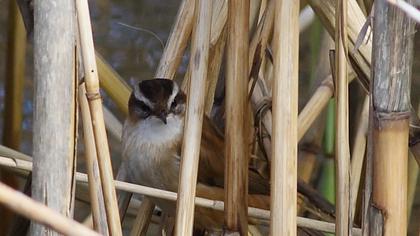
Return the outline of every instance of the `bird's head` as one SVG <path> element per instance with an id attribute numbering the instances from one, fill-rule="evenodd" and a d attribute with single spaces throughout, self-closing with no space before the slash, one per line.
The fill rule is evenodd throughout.
<path id="1" fill-rule="evenodd" d="M 174 81 L 167 79 L 152 79 L 150 80 L 145 80 L 138 83 L 135 87 L 130 97 L 128 106 L 129 108 L 129 119 L 133 122 L 138 122 L 149 121 L 153 123 L 158 123 L 165 125 L 169 123 L 174 119 L 183 119 L 186 105 L 186 95 L 180 90 L 178 85 Z"/>

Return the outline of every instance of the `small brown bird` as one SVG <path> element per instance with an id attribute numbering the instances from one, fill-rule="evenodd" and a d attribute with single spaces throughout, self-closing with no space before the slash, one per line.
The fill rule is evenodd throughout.
<path id="1" fill-rule="evenodd" d="M 129 114 L 124 124 L 122 137 L 123 159 L 117 175 L 118 180 L 124 181 L 165 190 L 176 192 L 178 188 L 180 161 L 184 123 L 184 115 L 186 107 L 186 97 L 184 93 L 174 81 L 166 79 L 152 79 L 143 81 L 135 86 L 129 100 Z M 224 146 L 224 137 L 215 127 L 208 117 L 204 117 L 199 160 L 198 180 L 196 192 L 198 196 L 224 201 L 224 167 L 225 163 Z M 248 205 L 269 210 L 269 180 L 250 165 L 248 174 L 249 188 Z M 194 224 L 197 229 L 203 229 L 213 232 L 223 230 L 223 212 L 200 207 L 196 207 Z M 316 210 L 321 212 L 329 218 L 334 218 L 334 207 L 317 192 L 302 181 L 297 181 L 298 191 L 306 197 Z M 171 216 L 175 216 L 176 205 L 174 201 L 163 200 L 158 198 L 150 198 L 162 211 Z M 132 194 L 125 192 L 119 192 L 118 197 L 121 218 L 122 220 Z"/>
<path id="2" fill-rule="evenodd" d="M 153 79 L 140 82 L 134 89 L 129 100 L 129 115 L 124 124 L 122 140 L 123 154 L 123 160 L 117 176 L 118 180 L 125 181 L 147 186 L 176 192 L 178 188 L 178 183 L 184 121 L 184 115 L 186 107 L 186 97 L 174 81 L 165 79 Z M 209 118 L 204 118 L 199 164 L 197 194 L 201 194 L 199 188 L 206 192 L 206 197 L 223 200 L 224 168 L 224 142 L 223 137 L 220 133 L 212 124 Z M 219 212 L 209 212 L 211 210 L 196 208 L 195 226 L 221 230 L 223 222 L 223 214 Z M 269 182 L 256 173 L 250 172 L 249 177 L 249 192 L 257 194 L 269 194 Z M 168 214 L 175 215 L 176 202 L 152 198 L 153 202 Z M 119 193 L 119 204 L 121 213 L 125 211 L 130 197 L 127 193 Z M 266 208 L 269 201 L 267 197 Z"/>

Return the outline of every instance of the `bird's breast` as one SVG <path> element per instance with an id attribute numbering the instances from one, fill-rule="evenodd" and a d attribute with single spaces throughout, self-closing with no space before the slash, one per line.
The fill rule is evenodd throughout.
<path id="1" fill-rule="evenodd" d="M 179 149 L 180 151 L 182 128 L 178 132 L 174 131 L 176 127 L 172 127 L 169 135 L 166 129 L 161 135 L 168 135 L 163 138 L 164 142 L 155 139 L 158 133 L 153 133 L 153 137 L 149 137 L 150 131 L 152 130 L 145 130 L 144 127 L 131 128 L 125 123 L 123 138 L 123 154 L 124 158 L 123 163 L 127 170 L 129 181 L 139 184 L 148 186 L 172 191 L 176 191 L 178 183 L 178 177 L 180 161 L 179 156 Z M 158 131 L 163 127 L 159 127 L 157 130 Z M 173 137 L 168 137 L 170 135 Z"/>

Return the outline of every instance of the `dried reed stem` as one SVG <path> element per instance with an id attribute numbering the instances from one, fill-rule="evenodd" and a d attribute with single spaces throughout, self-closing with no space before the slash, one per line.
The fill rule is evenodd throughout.
<path id="1" fill-rule="evenodd" d="M 182 58 L 183 53 L 187 45 L 189 37 L 190 37 L 194 20 L 194 14 L 195 0 L 183 0 L 179 8 L 176 19 L 167 42 L 162 56 L 157 69 L 155 76 L 157 78 L 162 78 L 173 79 L 180 63 Z"/>
<path id="2" fill-rule="evenodd" d="M 407 169 L 409 122 L 409 116 L 411 111 L 410 96 L 411 73 L 413 49 L 414 23 L 401 11 L 385 1 L 375 1 L 373 32 L 374 51 L 373 58 L 373 76 L 372 109 L 373 122 L 372 126 L 373 164 L 373 183 L 371 217 L 376 219 L 378 215 L 383 219 L 384 225 L 380 226 L 372 224 L 370 234 L 373 235 L 379 232 L 386 236 L 395 235 L 406 235 L 407 231 Z"/>
<path id="3" fill-rule="evenodd" d="M 270 235 L 296 235 L 297 195 L 297 145 L 298 93 L 298 67 L 299 37 L 299 1 L 289 0 L 277 1 L 275 7 L 275 20 L 273 40 L 274 56 L 273 103 L 273 124 L 272 147 L 271 182 L 271 208 Z"/>
<path id="4" fill-rule="evenodd" d="M 219 74 L 221 66 L 223 61 L 223 57 L 225 48 L 227 31 L 226 29 L 227 13 L 227 1 L 223 0 L 213 1 L 212 9 L 212 19 L 211 26 L 209 60 L 208 71 L 206 83 L 205 113 L 209 116 L 213 106 L 216 87 L 217 82 L 219 78 Z M 182 82 L 182 89 L 188 94 L 188 87 L 191 77 L 191 66 L 189 66 Z"/>
<path id="5" fill-rule="evenodd" d="M 368 127 L 369 113 L 369 98 L 370 97 L 366 96 L 364 102 L 361 114 L 358 123 L 357 131 L 352 151 L 351 170 L 350 193 L 350 197 L 351 217 L 350 221 L 351 225 L 353 224 L 356 211 L 356 205 L 360 183 L 361 176 L 364 160 L 366 150 L 367 140 L 367 135 L 366 137 Z"/>
<path id="6" fill-rule="evenodd" d="M 145 197 L 142 202 L 138 210 L 137 216 L 134 222 L 133 227 L 130 233 L 130 236 L 142 236 L 146 235 L 149 223 L 150 223 L 151 217 L 155 206 L 151 200 Z"/>
<path id="7" fill-rule="evenodd" d="M 77 131 L 75 95 L 76 91 L 75 16 L 74 5 L 73 1 L 68 0 L 53 4 L 44 1 L 34 4 L 34 16 L 35 20 L 34 31 L 34 76 L 35 86 L 34 103 L 33 146 L 34 163 L 32 187 L 32 199 L 44 203 L 49 207 L 63 215 L 71 217 L 73 213 L 74 203 L 74 180 L 73 176 L 75 169 L 75 139 Z M 30 230 L 31 235 L 47 234 L 52 235 L 59 235 L 55 232 L 51 232 L 49 228 L 39 224 L 33 223 Z"/>
<path id="8" fill-rule="evenodd" d="M 78 20 L 83 62 L 85 74 L 86 90 L 87 91 L 86 95 L 88 99 L 91 112 L 98 162 L 102 184 L 109 229 L 111 235 L 122 235 L 121 229 L 119 213 L 115 189 L 113 182 L 113 176 L 108 143 L 105 128 L 102 107 L 102 103 L 99 88 L 99 83 L 96 64 L 96 59 L 94 49 L 88 5 L 86 0 L 77 0 L 76 5 Z"/>
<path id="9" fill-rule="evenodd" d="M 120 181 L 115 180 L 114 182 L 117 189 L 124 191 L 158 198 L 168 200 L 177 201 L 177 193 L 153 188 Z M 310 228 L 321 231 L 334 233 L 335 228 L 334 223 L 327 222 L 300 217 L 297 217 L 297 226 L 302 227 Z M 10 157 L 4 157 L 0 156 L 0 165 L 14 169 L 29 171 L 32 171 L 32 163 L 28 161 L 17 159 L 17 160 Z M 212 200 L 200 197 L 195 197 L 195 205 L 220 211 L 224 211 L 224 201 Z M 270 211 L 253 207 L 248 207 L 248 213 L 250 217 L 267 220 L 270 218 Z M 82 183 L 88 183 L 88 175 L 76 171 L 75 180 Z M 361 228 L 352 228 L 353 235 L 361 235 Z M 250 195 L 251 198 L 254 195 Z"/>
<path id="10" fill-rule="evenodd" d="M 85 152 L 86 164 L 88 174 L 89 186 L 90 199 L 91 209 L 93 217 L 93 228 L 97 231 L 103 235 L 108 235 L 109 233 L 103 196 L 101 179 L 100 179 L 95 142 L 88 101 L 87 102 L 85 83 L 79 85 L 79 103 L 81 111 L 84 139 Z"/>
<path id="11" fill-rule="evenodd" d="M 22 215 L 43 225 L 47 226 L 61 234 L 68 235 L 100 235 L 75 221 L 70 219 L 51 209 L 42 204 L 35 201 L 21 193 L 7 186 L 0 182 L 0 202 L 12 210 Z"/>
<path id="12" fill-rule="evenodd" d="M 226 93 L 225 107 L 226 113 L 225 138 L 226 142 L 225 151 L 226 158 L 225 169 L 225 220 L 228 231 L 239 232 L 244 235 L 248 233 L 247 228 L 247 216 L 248 160 L 249 156 L 247 139 L 248 135 L 247 128 L 248 123 L 246 120 L 248 116 L 247 102 L 248 66 L 248 51 L 249 9 L 249 1 L 234 0 L 230 0 L 228 8 L 228 31 L 227 54 Z"/>
<path id="13" fill-rule="evenodd" d="M 324 109 L 328 103 L 329 99 L 332 97 L 334 90 L 334 86 L 331 74 L 321 83 L 321 84 L 317 89 L 305 106 L 300 113 L 298 119 L 298 140 L 300 140 L 311 126 L 315 120 L 318 116 Z"/>
<path id="14" fill-rule="evenodd" d="M 127 106 L 131 90 L 130 88 L 118 74 L 104 59 L 97 51 L 96 53 L 96 60 L 99 78 L 100 85 L 115 103 L 121 112 L 122 111 L 126 116 L 128 113 L 128 106 Z"/>
<path id="15" fill-rule="evenodd" d="M 189 91 L 187 99 L 187 109 L 185 119 L 185 123 L 181 159 L 181 163 L 178 192 L 179 196 L 177 203 L 176 217 L 175 234 L 179 236 L 186 235 L 192 235 L 195 203 L 194 203 L 196 188 L 198 167 L 202 128 L 204 113 L 206 81 L 208 63 L 210 36 L 212 2 L 205 0 L 199 0 L 196 12 L 196 24 L 194 28 L 192 46 L 192 50 L 190 62 L 192 79 L 189 84 Z"/>
<path id="16" fill-rule="evenodd" d="M 347 62 L 348 47 L 347 44 L 347 0 L 337 0 L 336 9 L 335 49 L 336 55 L 335 59 L 336 101 L 336 132 L 335 136 L 336 140 L 335 145 L 336 187 L 336 235 L 341 236 L 349 235 L 350 211 L 350 162 L 348 116 L 348 93 Z"/>

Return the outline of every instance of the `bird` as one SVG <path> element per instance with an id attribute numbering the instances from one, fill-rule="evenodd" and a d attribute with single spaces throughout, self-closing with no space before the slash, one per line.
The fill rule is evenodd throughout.
<path id="1" fill-rule="evenodd" d="M 162 78 L 156 78 L 142 81 L 135 85 L 128 101 L 128 115 L 123 125 L 122 142 L 122 160 L 116 178 L 118 180 L 160 189 L 169 191 L 177 192 L 181 159 L 181 152 L 183 136 L 185 111 L 187 106 L 186 95 L 175 81 Z M 225 145 L 223 133 L 215 126 L 210 118 L 204 115 L 200 148 L 196 191 L 198 196 L 216 200 L 223 201 L 224 197 Z M 270 189 L 269 173 L 262 173 L 250 163 L 248 170 L 248 205 L 250 206 L 269 210 L 270 198 L 269 199 Z M 200 230 L 204 230 L 208 232 L 218 232 L 223 231 L 223 212 L 201 207 L 195 207 L 194 228 Z M 326 215 L 334 217 L 334 206 L 327 201 L 315 190 L 299 179 L 297 183 L 299 192 L 307 198 L 312 205 Z M 152 202 L 168 215 L 174 217 L 176 213 L 176 202 L 157 198 L 149 197 Z M 121 219 L 122 221 L 132 195 L 128 192 L 118 191 L 118 202 Z"/>
<path id="2" fill-rule="evenodd" d="M 186 108 L 186 96 L 175 81 L 167 79 L 151 79 L 141 81 L 135 86 L 129 98 L 128 107 L 129 113 L 124 123 L 122 138 L 122 161 L 116 179 L 155 188 L 176 192 L 178 188 L 178 183 L 185 112 Z M 203 120 L 202 137 L 200 150 L 197 188 L 200 188 L 210 196 L 205 196 L 213 199 L 223 200 L 224 170 L 225 159 L 224 150 L 224 136 L 206 115 Z M 223 223 L 223 213 L 204 209 L 197 209 L 195 222 L 198 227 L 212 228 L 214 230 L 221 230 Z M 249 177 L 249 194 L 269 195 L 269 181 L 255 172 L 250 172 Z M 176 202 L 154 198 L 150 198 L 157 206 L 170 215 L 175 215 Z M 119 206 L 122 217 L 128 205 L 130 195 L 119 191 Z M 269 198 L 260 201 L 268 208 Z"/>

